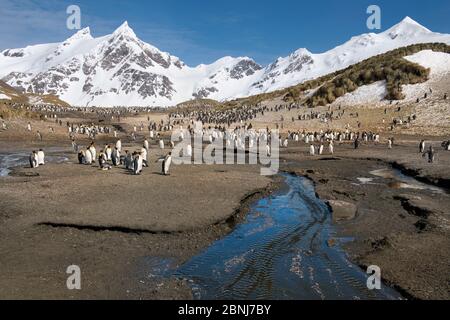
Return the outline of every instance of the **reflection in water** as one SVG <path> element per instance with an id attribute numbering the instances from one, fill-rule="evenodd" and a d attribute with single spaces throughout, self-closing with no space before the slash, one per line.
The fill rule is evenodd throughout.
<path id="1" fill-rule="evenodd" d="M 443 189 L 430 185 L 421 182 L 411 177 L 402 174 L 399 170 L 391 168 L 385 168 L 376 170 L 370 172 L 371 175 L 391 180 L 388 184 L 389 188 L 400 189 L 408 189 L 425 190 L 429 190 L 435 193 L 443 193 L 444 191 Z"/>
<path id="2" fill-rule="evenodd" d="M 362 184 L 370 184 L 373 180 L 372 178 L 358 177 L 357 180 Z"/>
<path id="3" fill-rule="evenodd" d="M 331 215 L 326 205 L 316 197 L 312 183 L 306 179 L 284 174 L 289 190 L 261 199 L 253 206 L 245 221 L 237 226 L 231 234 L 213 244 L 203 252 L 174 271 L 170 271 L 170 275 L 188 279 L 191 284 L 195 298 L 200 299 L 395 299 L 401 296 L 386 286 L 380 291 L 369 291 L 366 286 L 367 276 L 359 267 L 350 263 L 339 246 L 328 247 L 327 242 L 331 235 Z"/>
<path id="4" fill-rule="evenodd" d="M 16 167 L 25 166 L 29 167 L 29 153 L 21 152 L 23 153 L 5 154 L 0 154 L 0 177 L 7 177 L 10 173 L 12 168 Z M 68 160 L 68 158 L 63 156 L 45 155 L 45 162 L 54 163 L 60 163 Z"/>

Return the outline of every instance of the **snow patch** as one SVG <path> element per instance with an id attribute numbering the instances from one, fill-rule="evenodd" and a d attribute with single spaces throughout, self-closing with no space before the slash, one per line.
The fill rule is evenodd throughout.
<path id="1" fill-rule="evenodd" d="M 435 52 L 431 50 L 425 50 L 412 55 L 405 57 L 405 59 L 418 64 L 426 68 L 430 68 L 431 70 L 430 75 L 433 76 L 444 74 L 450 72 L 450 54 L 441 52 Z"/>
<path id="2" fill-rule="evenodd" d="M 354 92 L 348 93 L 343 96 L 338 98 L 333 104 L 353 105 L 370 104 L 375 104 L 379 103 L 383 100 L 387 93 L 386 88 L 386 81 L 379 81 L 372 84 L 359 87 Z"/>
<path id="3" fill-rule="evenodd" d="M 418 64 L 426 68 L 430 68 L 430 79 L 437 80 L 446 75 L 450 74 L 450 54 L 439 52 L 435 52 L 431 50 L 424 50 L 413 55 L 405 57 L 405 59 Z M 414 85 L 404 85 L 402 88 L 403 92 L 406 96 L 405 101 L 412 102 L 419 98 L 423 98 L 425 94 L 428 94 L 430 89 L 429 81 Z"/>

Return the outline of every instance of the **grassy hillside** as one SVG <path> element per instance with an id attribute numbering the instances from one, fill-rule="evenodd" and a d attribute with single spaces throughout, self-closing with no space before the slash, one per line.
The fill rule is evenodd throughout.
<path id="1" fill-rule="evenodd" d="M 280 98 L 287 102 L 303 103 L 310 107 L 321 106 L 334 102 L 338 98 L 362 86 L 371 84 L 375 82 L 385 80 L 387 85 L 387 100 L 401 100 L 405 98 L 402 92 L 402 85 L 422 83 L 428 80 L 430 70 L 404 59 L 405 56 L 409 56 L 424 50 L 432 50 L 438 52 L 450 53 L 450 46 L 442 43 L 430 43 L 426 44 L 419 44 L 401 48 L 382 54 L 372 57 L 342 70 L 287 88 L 271 92 L 233 100 L 222 104 L 215 102 L 223 108 L 229 108 L 238 107 L 246 105 L 255 105 L 264 101 Z M 306 98 L 306 91 L 319 88 L 311 97 Z"/>
<path id="2" fill-rule="evenodd" d="M 28 102 L 28 98 L 22 93 L 0 80 L 0 94 L 3 94 L 11 98 L 11 100 L 0 100 L 1 101 L 5 101 L 21 103 L 26 103 Z"/>
<path id="3" fill-rule="evenodd" d="M 429 79 L 430 70 L 404 59 L 405 56 L 409 56 L 424 50 L 432 50 L 438 52 L 450 53 L 450 45 L 436 43 L 432 44 L 419 44 L 401 48 L 370 58 L 339 72 L 331 79 L 323 82 L 320 87 L 305 103 L 311 107 L 322 105 L 334 102 L 337 98 L 354 91 L 359 87 L 371 84 L 378 81 L 386 81 L 387 94 L 385 99 L 390 100 L 401 100 L 405 97 L 402 91 L 402 85 L 422 83 Z"/>
<path id="4" fill-rule="evenodd" d="M 23 118 L 39 118 L 39 114 L 25 109 L 20 109 L 12 107 L 11 104 L 17 103 L 27 105 L 33 102 L 37 104 L 43 103 L 48 104 L 57 105 L 65 107 L 69 107 L 69 104 L 61 100 L 57 97 L 53 95 L 45 95 L 25 94 L 19 91 L 0 80 L 0 94 L 4 94 L 12 99 L 0 99 L 0 119 L 8 119 L 20 117 Z"/>
<path id="5" fill-rule="evenodd" d="M 220 106 L 222 104 L 221 103 L 215 100 L 211 99 L 194 99 L 192 100 L 186 101 L 176 105 L 176 108 L 196 108 L 201 107 L 207 105 L 214 107 Z"/>

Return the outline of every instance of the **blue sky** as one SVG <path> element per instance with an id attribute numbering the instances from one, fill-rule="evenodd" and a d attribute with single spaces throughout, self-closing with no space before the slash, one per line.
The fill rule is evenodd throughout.
<path id="1" fill-rule="evenodd" d="M 278 56 L 285 56 L 301 47 L 305 47 L 315 53 L 325 51 L 348 40 L 352 36 L 368 32 L 366 25 L 367 15 L 366 10 L 369 5 L 376 4 L 382 8 L 382 31 L 401 21 L 405 16 L 409 16 L 433 31 L 445 33 L 450 33 L 450 0 L 430 0 L 426 1 L 412 0 L 379 1 L 353 0 L 311 0 L 307 1 L 295 0 L 229 0 L 225 1 L 211 0 L 130 0 L 126 1 L 102 0 L 77 1 L 73 0 L 0 0 L 0 49 L 25 46 L 31 44 L 62 41 L 75 32 L 66 28 L 66 7 L 71 4 L 79 5 L 81 9 L 82 27 L 89 26 L 94 37 L 109 34 L 126 19 L 139 38 L 161 49 L 179 57 L 189 65 L 196 65 L 200 63 L 210 63 L 226 55 L 237 56 L 249 56 L 264 65 L 274 61 Z"/>

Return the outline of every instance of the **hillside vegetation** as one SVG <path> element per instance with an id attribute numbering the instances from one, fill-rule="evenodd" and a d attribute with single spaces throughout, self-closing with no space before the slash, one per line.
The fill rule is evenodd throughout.
<path id="1" fill-rule="evenodd" d="M 0 94 L 3 94 L 11 98 L 11 100 L 1 100 L 3 101 L 10 102 L 23 103 L 27 103 L 28 99 L 25 95 L 14 88 L 10 86 L 4 82 L 0 80 Z"/>
<path id="2" fill-rule="evenodd" d="M 425 50 L 432 50 L 438 52 L 450 53 L 450 46 L 443 43 L 428 43 L 413 45 L 393 50 L 389 52 L 372 57 L 349 67 L 321 77 L 316 79 L 307 81 L 297 85 L 276 91 L 256 95 L 225 102 L 221 104 L 217 102 L 221 108 L 230 108 L 248 105 L 255 105 L 264 101 L 282 97 L 285 102 L 293 102 L 306 105 L 310 107 L 321 106 L 334 102 L 338 98 L 346 94 L 354 91 L 361 86 L 368 85 L 378 81 L 386 80 L 387 92 L 385 99 L 390 100 L 401 100 L 405 98 L 402 89 L 402 85 L 422 83 L 429 79 L 430 70 L 403 58 Z M 311 96 L 307 97 L 306 93 L 312 89 L 317 89 Z"/>
<path id="3" fill-rule="evenodd" d="M 28 110 L 25 108 L 19 108 L 13 106 L 16 104 L 25 105 L 31 105 L 30 101 L 35 101 L 36 104 L 48 104 L 61 106 L 65 107 L 69 107 L 69 104 L 61 100 L 57 97 L 53 95 L 48 95 L 26 94 L 21 92 L 2 81 L 0 81 L 0 93 L 6 95 L 11 99 L 0 99 L 0 119 L 8 119 L 21 117 L 22 118 L 39 118 L 39 115 L 35 112 Z"/>
<path id="4" fill-rule="evenodd" d="M 49 104 L 67 107 L 71 106 L 57 97 L 58 96 L 47 94 L 48 95 L 43 95 L 24 93 L 10 86 L 3 81 L 0 80 L 0 93 L 10 97 L 10 99 L 0 99 L 2 101 L 6 104 L 12 103 L 27 104 L 32 104 L 32 102 L 36 104 Z"/>
<path id="5" fill-rule="evenodd" d="M 35 112 L 29 110 L 12 108 L 9 104 L 6 104 L 0 101 L 0 118 L 1 120 L 5 120 L 17 118 L 38 119 L 39 115 Z"/>
<path id="6" fill-rule="evenodd" d="M 402 85 L 422 83 L 429 79 L 430 70 L 403 58 L 409 56 L 424 50 L 432 50 L 438 52 L 450 53 L 450 45 L 436 43 L 434 44 L 417 44 L 401 48 L 370 58 L 339 72 L 331 79 L 324 82 L 321 86 L 311 97 L 306 100 L 306 104 L 311 107 L 329 104 L 333 102 L 338 98 L 362 86 L 371 84 L 378 81 L 386 81 L 387 94 L 385 99 L 390 100 L 401 100 L 405 98 L 402 89 Z"/>

